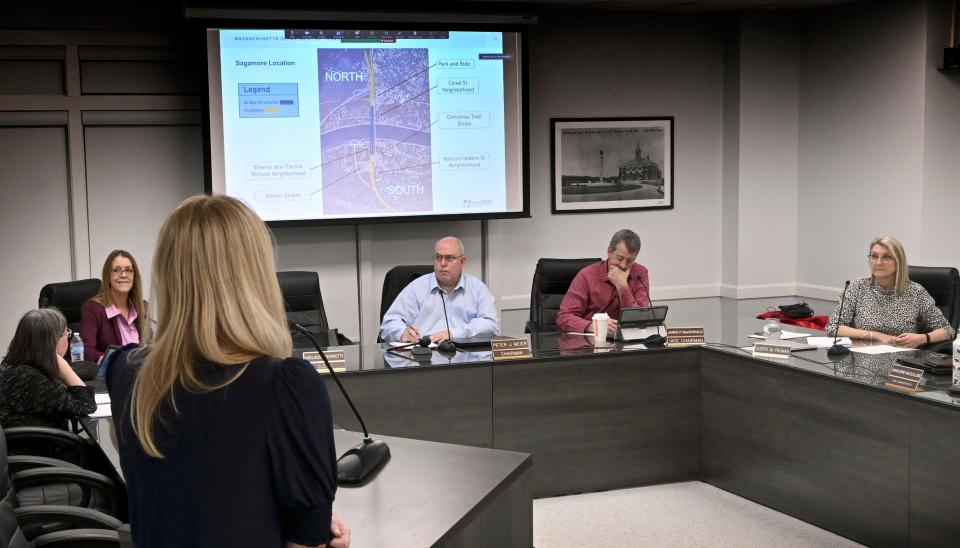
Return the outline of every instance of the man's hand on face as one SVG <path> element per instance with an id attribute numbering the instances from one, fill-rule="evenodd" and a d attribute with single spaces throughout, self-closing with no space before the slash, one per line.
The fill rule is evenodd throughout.
<path id="1" fill-rule="evenodd" d="M 620 292 L 628 290 L 628 272 L 622 270 L 618 267 L 610 265 L 608 271 L 608 279 Z"/>

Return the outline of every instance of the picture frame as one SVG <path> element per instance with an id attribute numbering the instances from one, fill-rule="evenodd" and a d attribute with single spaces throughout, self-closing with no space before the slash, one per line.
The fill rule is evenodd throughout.
<path id="1" fill-rule="evenodd" d="M 555 214 L 668 209 L 674 208 L 674 116 L 657 117 L 591 118 L 551 118 L 551 212 Z"/>

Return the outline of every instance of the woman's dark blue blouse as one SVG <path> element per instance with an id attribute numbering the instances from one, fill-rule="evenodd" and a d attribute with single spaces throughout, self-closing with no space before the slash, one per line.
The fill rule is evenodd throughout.
<path id="1" fill-rule="evenodd" d="M 126 349 L 115 357 L 106 374 L 116 428 L 122 472 L 127 483 L 132 531 L 137 548 L 198 546 L 281 547 L 286 540 L 310 546 L 330 542 L 331 509 L 336 489 L 336 463 L 330 404 L 323 381 L 312 366 L 300 359 L 256 358 L 231 384 L 209 393 L 192 393 L 177 383 L 173 392 L 174 408 L 169 400 L 162 406 L 153 432 L 164 459 L 147 456 L 133 431 L 130 416 L 130 398 L 139 366 L 146 353 L 139 349 Z M 199 377 L 209 384 L 219 384 L 237 373 L 240 367 L 200 363 L 197 367 Z"/>

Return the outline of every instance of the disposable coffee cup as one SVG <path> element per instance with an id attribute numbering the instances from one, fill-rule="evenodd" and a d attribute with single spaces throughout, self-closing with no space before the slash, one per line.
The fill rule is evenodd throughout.
<path id="1" fill-rule="evenodd" d="M 592 320 L 592 324 L 595 346 L 599 346 L 605 344 L 608 325 L 609 317 L 606 313 L 598 313 L 593 315 Z"/>

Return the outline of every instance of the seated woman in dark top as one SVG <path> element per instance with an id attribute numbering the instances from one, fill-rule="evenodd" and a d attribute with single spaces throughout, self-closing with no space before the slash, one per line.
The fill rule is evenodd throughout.
<path id="1" fill-rule="evenodd" d="M 146 305 L 144 300 L 140 272 L 133 256 L 125 250 L 114 250 L 107 256 L 102 269 L 102 283 L 100 292 L 85 303 L 82 308 L 80 334 L 85 346 L 84 359 L 91 362 L 99 362 L 108 346 L 113 345 L 122 346 L 133 343 L 139 343 L 146 324 Z"/>
<path id="2" fill-rule="evenodd" d="M 55 309 L 39 309 L 28 312 L 21 318 L 7 352 L 0 364 L 0 424 L 5 428 L 20 426 L 42 426 L 66 429 L 68 418 L 89 414 L 97 409 L 93 393 L 76 374 L 64 358 L 71 333 L 63 315 Z"/>
<path id="3" fill-rule="evenodd" d="M 148 346 L 121 350 L 106 372 L 123 473 L 127 482 L 132 531 L 137 548 L 195 546 L 240 547 L 349 546 L 350 530 L 332 514 L 337 471 L 330 406 L 323 380 L 309 363 L 293 357 L 275 267 L 271 237 L 264 223 L 237 199 L 222 196 L 195 196 L 179 204 L 160 229 L 152 273 L 157 324 Z"/>

